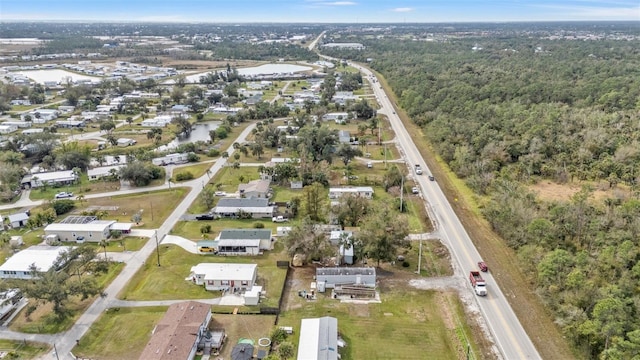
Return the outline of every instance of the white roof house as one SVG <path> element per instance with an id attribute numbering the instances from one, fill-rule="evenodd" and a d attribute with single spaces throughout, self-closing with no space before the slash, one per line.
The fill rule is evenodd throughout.
<path id="1" fill-rule="evenodd" d="M 31 264 L 35 265 L 38 271 L 45 272 L 49 270 L 53 265 L 56 259 L 64 252 L 70 251 L 73 247 L 59 246 L 61 247 L 43 246 L 32 246 L 15 254 L 8 259 L 5 263 L 0 266 L 0 278 L 7 279 L 13 278 L 18 279 L 29 279 L 33 278 L 30 270 Z"/>
<path id="2" fill-rule="evenodd" d="M 22 183 L 29 183 L 32 188 L 36 188 L 41 186 L 44 184 L 58 184 L 71 183 L 77 180 L 77 175 L 71 170 L 65 170 L 63 171 L 45 172 L 39 173 L 35 173 L 27 176 L 23 179 Z"/>
<path id="3" fill-rule="evenodd" d="M 18 126 L 14 124 L 0 124 L 0 134 L 8 134 L 14 132 L 18 130 Z"/>
<path id="4" fill-rule="evenodd" d="M 124 165 L 115 165 L 111 166 L 98 167 L 87 170 L 88 180 L 98 180 L 104 177 L 112 176 L 114 170 L 116 175 L 118 175 L 120 170 Z"/>
<path id="5" fill-rule="evenodd" d="M 167 115 L 161 115 L 151 119 L 146 119 L 141 122 L 141 126 L 146 127 L 164 127 L 171 123 L 172 117 Z"/>
<path id="6" fill-rule="evenodd" d="M 174 154 L 169 154 L 165 156 L 152 159 L 152 163 L 155 165 L 162 166 L 173 164 L 179 164 L 188 162 L 188 153 L 172 153 Z"/>
<path id="7" fill-rule="evenodd" d="M 218 290 L 238 288 L 243 289 L 250 289 L 255 283 L 257 275 L 257 264 L 223 263 L 201 263 L 191 268 L 191 274 L 185 279 L 199 285 L 204 285 L 207 290 Z"/>
<path id="8" fill-rule="evenodd" d="M 336 318 L 332 317 L 323 317 L 321 318 L 310 318 L 301 320 L 301 326 L 297 360 L 338 360 L 338 322 Z"/>
<path id="9" fill-rule="evenodd" d="M 329 191 L 329 199 L 337 199 L 346 194 L 350 194 L 363 197 L 370 199 L 373 197 L 374 191 L 372 187 L 332 187 Z"/>

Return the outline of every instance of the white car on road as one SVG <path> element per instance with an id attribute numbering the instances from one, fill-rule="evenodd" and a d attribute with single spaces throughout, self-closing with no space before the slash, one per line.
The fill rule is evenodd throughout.
<path id="1" fill-rule="evenodd" d="M 55 199 L 58 199 L 69 198 L 73 197 L 73 193 L 71 192 L 60 192 L 55 195 Z"/>

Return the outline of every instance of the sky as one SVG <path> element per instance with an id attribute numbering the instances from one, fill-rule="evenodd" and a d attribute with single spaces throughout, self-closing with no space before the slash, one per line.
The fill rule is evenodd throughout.
<path id="1" fill-rule="evenodd" d="M 640 0 L 171 0 L 0 0 L 0 21 L 34 20 L 80 21 L 165 22 L 197 22 L 220 23 L 252 22 L 315 23 L 390 23 L 413 22 L 425 23 L 444 22 L 485 22 L 540 21 L 627 20 L 640 21 Z"/>

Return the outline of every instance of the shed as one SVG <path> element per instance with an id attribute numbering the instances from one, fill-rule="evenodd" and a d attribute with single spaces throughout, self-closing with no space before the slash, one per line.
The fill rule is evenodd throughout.
<path id="1" fill-rule="evenodd" d="M 18 247 L 23 245 L 24 243 L 22 236 L 11 236 L 9 243 L 11 247 Z"/>
<path id="2" fill-rule="evenodd" d="M 261 286 L 253 286 L 251 289 L 245 292 L 244 297 L 245 305 L 258 305 L 262 288 Z"/>
<path id="3" fill-rule="evenodd" d="M 288 226 L 286 227 L 282 226 L 278 226 L 276 229 L 277 232 L 276 233 L 278 237 L 285 236 L 292 230 L 292 227 Z"/>
<path id="4" fill-rule="evenodd" d="M 29 218 L 29 216 L 26 212 L 22 212 L 20 213 L 12 214 L 8 216 L 8 220 L 12 228 L 19 228 L 25 226 Z"/>
<path id="5" fill-rule="evenodd" d="M 343 264 L 352 265 L 354 264 L 354 246 L 350 241 L 349 244 L 345 249 L 345 245 L 340 245 L 339 252 L 339 258 L 341 259 L 341 263 Z"/>

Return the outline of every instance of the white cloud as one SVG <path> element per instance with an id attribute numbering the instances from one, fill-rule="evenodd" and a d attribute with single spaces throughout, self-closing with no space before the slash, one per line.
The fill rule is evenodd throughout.
<path id="1" fill-rule="evenodd" d="M 538 5 L 537 7 L 554 10 L 555 20 L 598 20 L 602 21 L 607 20 L 617 21 L 626 20 L 637 20 L 640 13 L 640 6 L 622 7 L 607 7 L 585 6 L 552 5 Z"/>
<path id="2" fill-rule="evenodd" d="M 395 8 L 391 10 L 394 12 L 411 12 L 415 10 L 413 8 L 405 7 L 398 7 L 400 8 Z"/>
<path id="3" fill-rule="evenodd" d="M 357 3 L 353 1 L 336 1 L 316 0 L 307 0 L 307 2 L 312 4 L 314 7 L 317 6 L 350 6 L 357 5 Z"/>
<path id="4" fill-rule="evenodd" d="M 356 2 L 348 1 L 335 1 L 333 2 L 325 2 L 321 3 L 322 5 L 333 6 L 349 6 L 358 4 Z"/>

